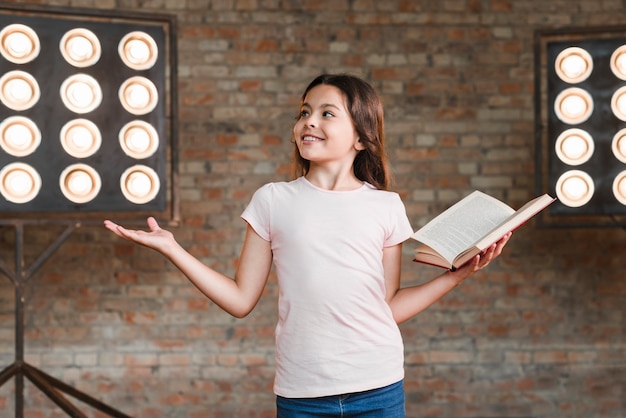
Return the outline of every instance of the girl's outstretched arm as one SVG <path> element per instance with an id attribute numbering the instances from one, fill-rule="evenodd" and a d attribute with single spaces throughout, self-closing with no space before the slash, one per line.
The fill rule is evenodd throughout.
<path id="1" fill-rule="evenodd" d="M 248 225 L 234 280 L 206 266 L 179 245 L 172 233 L 161 228 L 153 217 L 149 217 L 147 221 L 149 231 L 135 230 L 129 230 L 109 220 L 104 220 L 104 226 L 120 237 L 155 250 L 167 258 L 202 292 L 211 300 L 231 315 L 240 318 L 250 313 L 258 301 L 269 276 L 272 260 L 272 254 L 269 242 L 263 239 Z"/>
<path id="2" fill-rule="evenodd" d="M 485 267 L 495 258 L 500 255 L 505 245 L 511 237 L 511 233 L 509 233 L 485 251 L 483 255 L 478 255 L 465 265 L 453 272 L 449 271 L 424 284 L 399 289 L 400 278 L 399 267 L 393 268 L 393 262 L 387 262 L 390 266 L 390 276 L 387 272 L 388 267 L 385 263 L 385 275 L 387 279 L 387 299 L 397 323 L 405 321 L 411 318 L 427 308 L 457 286 L 475 272 Z M 399 265 L 399 261 L 394 262 Z M 392 273 L 397 270 L 397 274 Z"/>

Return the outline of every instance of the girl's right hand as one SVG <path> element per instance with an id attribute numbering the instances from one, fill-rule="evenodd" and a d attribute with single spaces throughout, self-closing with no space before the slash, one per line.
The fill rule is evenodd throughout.
<path id="1" fill-rule="evenodd" d="M 172 233 L 161 228 L 154 217 L 149 217 L 147 220 L 147 224 L 150 231 L 134 230 L 127 229 L 109 220 L 104 220 L 104 226 L 111 231 L 120 237 L 163 253 L 165 253 L 167 250 L 175 241 Z"/>

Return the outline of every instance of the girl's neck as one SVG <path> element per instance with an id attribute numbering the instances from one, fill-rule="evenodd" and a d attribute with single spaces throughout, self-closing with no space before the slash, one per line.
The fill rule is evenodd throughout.
<path id="1" fill-rule="evenodd" d="M 308 181 L 317 187 L 328 190 L 339 191 L 348 191 L 357 189 L 363 186 L 363 181 L 359 180 L 354 174 L 351 166 L 349 171 L 344 170 L 339 172 L 328 171 L 318 167 L 311 166 L 308 173 L 304 176 Z"/>

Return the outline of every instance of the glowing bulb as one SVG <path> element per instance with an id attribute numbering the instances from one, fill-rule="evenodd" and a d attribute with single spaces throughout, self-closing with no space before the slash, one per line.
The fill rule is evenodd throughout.
<path id="1" fill-rule="evenodd" d="M 585 60 L 581 56 L 577 55 L 571 55 L 566 57 L 561 64 L 565 74 L 570 78 L 574 79 L 578 77 L 586 71 L 587 67 Z"/>
<path id="2" fill-rule="evenodd" d="M 564 81 L 570 83 L 577 83 L 586 79 L 590 74 L 593 68 L 593 62 L 589 53 L 584 49 L 577 47 L 569 47 L 560 52 L 556 59 L 555 68 L 558 76 Z"/>
<path id="3" fill-rule="evenodd" d="M 93 182 L 90 176 L 86 173 L 82 171 L 75 171 L 68 176 L 67 185 L 70 192 L 76 195 L 81 196 L 85 196 L 91 190 L 93 186 Z"/>
<path id="4" fill-rule="evenodd" d="M 36 33 L 30 27 L 20 24 L 12 24 L 3 28 L 0 32 L 0 38 L 2 41 L 0 44 L 0 53 L 9 61 L 18 64 L 22 64 L 30 62 L 38 56 L 40 49 L 39 39 Z"/>
<path id="5" fill-rule="evenodd" d="M 34 168 L 26 164 L 17 162 L 5 166 L 0 172 L 0 193 L 9 201 L 15 203 L 25 203 L 30 201 L 38 194 L 41 187 L 41 178 Z"/>
<path id="6" fill-rule="evenodd" d="M 590 95 L 586 91 L 579 88 L 568 88 L 560 93 L 557 97 L 555 103 L 555 111 L 559 119 L 568 124 L 578 124 L 583 122 L 588 119 L 592 112 L 593 108 L 593 100 Z"/>
<path id="7" fill-rule="evenodd" d="M 99 40 L 95 34 L 89 30 L 82 28 L 75 28 L 65 33 L 60 42 L 59 47 L 62 55 L 68 63 L 76 67 L 87 67 L 94 64 L 99 60 L 101 53 L 101 46 Z"/>
<path id="8" fill-rule="evenodd" d="M 6 142 L 10 144 L 17 149 L 24 149 L 31 143 L 33 139 L 32 132 L 26 126 L 19 124 L 14 124 L 5 131 L 5 138 Z"/>
<path id="9" fill-rule="evenodd" d="M 29 38 L 23 33 L 19 32 L 15 32 L 7 36 L 5 41 L 7 45 L 7 50 L 9 50 L 14 57 L 18 58 L 22 58 L 30 53 L 33 47 L 32 43 Z"/>
<path id="10" fill-rule="evenodd" d="M 572 170 L 565 173 L 557 180 L 556 187 L 556 192 L 558 197 L 563 204 L 572 207 L 578 207 L 587 203 L 592 198 L 594 191 L 594 184 L 592 178 L 585 172 L 578 170 Z"/>
<path id="11" fill-rule="evenodd" d="M 80 61 L 87 59 L 93 55 L 93 46 L 89 40 L 82 36 L 75 36 L 70 39 L 67 43 L 67 47 L 70 54 L 75 60 Z"/>
<path id="12" fill-rule="evenodd" d="M 135 39 L 128 42 L 127 47 L 129 54 L 133 61 L 138 62 L 143 62 L 147 60 L 150 56 L 150 49 L 148 45 L 144 42 L 137 39 Z"/>
<path id="13" fill-rule="evenodd" d="M 86 113 L 92 111 L 100 105 L 102 98 L 102 93 L 99 83 L 92 77 L 85 74 L 76 74 L 67 78 L 62 84 L 60 90 L 62 100 L 67 108 L 77 113 Z"/>
<path id="14" fill-rule="evenodd" d="M 101 187 L 101 182 L 100 177 L 96 171 L 91 167 L 84 164 L 75 164 L 66 168 L 61 174 L 59 181 L 62 192 L 67 199 L 75 203 L 85 203 L 90 201 L 97 196 Z"/>
<path id="15" fill-rule="evenodd" d="M 150 97 L 149 91 L 143 86 L 139 85 L 132 85 L 128 90 L 128 97 L 129 105 L 135 108 L 140 108 L 145 107 L 149 103 Z"/>
<path id="16" fill-rule="evenodd" d="M 77 149 L 82 150 L 87 149 L 92 146 L 93 142 L 93 137 L 90 131 L 86 128 L 81 126 L 73 127 L 68 134 L 70 139 L 72 143 Z"/>
<path id="17" fill-rule="evenodd" d="M 562 103 L 562 109 L 567 116 L 573 118 L 577 118 L 584 114 L 586 108 L 586 104 L 584 100 L 579 96 L 573 95 L 565 98 Z"/>
<path id="18" fill-rule="evenodd" d="M 146 203 L 154 199 L 157 194 L 160 187 L 159 179 L 155 171 L 149 167 L 141 165 L 136 165 L 126 170 L 122 175 L 120 179 L 120 184 L 122 192 L 127 199 L 132 202 L 138 204 Z"/>
<path id="19" fill-rule="evenodd" d="M 0 123 L 0 147 L 9 154 L 15 156 L 25 156 L 30 154 L 35 151 L 40 144 L 41 140 L 41 133 L 33 121 L 25 117 L 19 116 L 11 116 Z"/>
<path id="20" fill-rule="evenodd" d="M 11 99 L 17 102 L 26 102 L 32 97 L 33 91 L 29 83 L 22 79 L 12 79 L 6 84 L 6 88 L 8 92 Z"/>
<path id="21" fill-rule="evenodd" d="M 5 181 L 8 190 L 9 190 L 17 197 L 23 197 L 27 195 L 32 188 L 34 184 L 32 179 L 26 172 L 20 171 L 14 171 L 8 175 Z"/>
<path id="22" fill-rule="evenodd" d="M 77 82 L 72 84 L 68 90 L 68 95 L 72 102 L 72 103 L 81 108 L 84 108 L 92 102 L 94 98 L 94 94 L 90 87 L 86 84 L 81 82 Z"/>

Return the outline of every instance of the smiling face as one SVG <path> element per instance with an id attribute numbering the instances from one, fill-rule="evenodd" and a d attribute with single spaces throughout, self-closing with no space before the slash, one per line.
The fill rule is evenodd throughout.
<path id="1" fill-rule="evenodd" d="M 350 114 L 346 106 L 345 97 L 341 90 L 331 85 L 320 84 L 309 91 L 302 103 L 299 118 L 294 127 L 294 138 L 301 156 L 313 165 L 334 164 L 346 164 L 352 166 L 357 153 L 364 148 L 360 142 Z"/>

